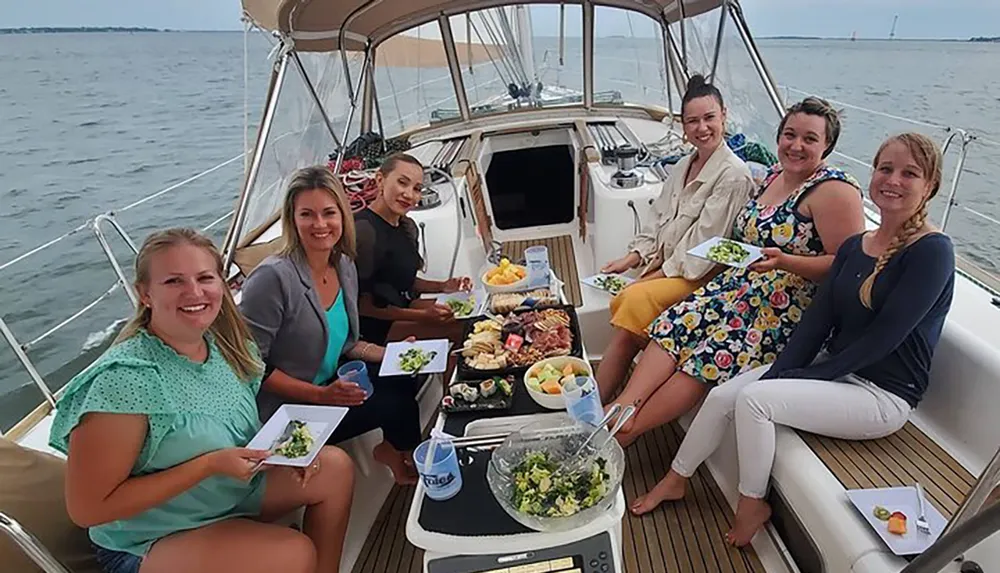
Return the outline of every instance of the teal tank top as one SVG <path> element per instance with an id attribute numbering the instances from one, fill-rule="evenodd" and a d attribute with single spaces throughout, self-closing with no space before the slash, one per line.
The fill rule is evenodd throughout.
<path id="1" fill-rule="evenodd" d="M 328 385 L 334 378 L 338 363 L 349 334 L 349 323 L 345 305 L 343 299 L 343 293 L 342 288 L 336 298 L 333 305 L 326 311 L 325 316 L 328 328 L 327 348 L 322 363 L 313 380 L 315 385 Z"/>

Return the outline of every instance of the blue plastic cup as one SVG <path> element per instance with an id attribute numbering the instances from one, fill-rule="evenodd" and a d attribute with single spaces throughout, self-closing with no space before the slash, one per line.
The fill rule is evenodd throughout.
<path id="1" fill-rule="evenodd" d="M 359 387 L 366 392 L 368 398 L 374 394 L 374 388 L 369 378 L 365 361 L 356 360 L 344 364 L 338 368 L 337 372 L 338 378 L 358 384 Z"/>
<path id="2" fill-rule="evenodd" d="M 443 501 L 455 496 L 462 489 L 462 477 L 454 445 L 449 440 L 438 440 L 433 438 L 418 445 L 413 453 L 414 463 L 422 481 L 426 495 L 432 500 Z M 434 455 L 428 466 L 428 455 Z M 433 441 L 434 447 L 430 448 Z"/>
<path id="3" fill-rule="evenodd" d="M 567 412 L 575 421 L 596 427 L 604 417 L 604 413 L 596 381 L 588 376 L 579 376 L 572 381 L 565 383 L 562 387 L 562 393 L 566 406 Z"/>

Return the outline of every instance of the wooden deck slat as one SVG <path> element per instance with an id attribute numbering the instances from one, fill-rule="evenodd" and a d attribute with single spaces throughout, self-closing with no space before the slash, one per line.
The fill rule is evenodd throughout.
<path id="1" fill-rule="evenodd" d="M 650 525 L 656 533 L 656 545 L 650 544 L 649 548 L 653 562 L 653 569 L 654 573 L 667 570 L 666 555 L 668 551 L 672 553 L 673 547 L 671 537 L 665 527 L 661 527 L 654 516 L 652 520 L 643 520 Z M 638 454 L 644 487 L 640 495 L 653 487 L 661 476 L 654 473 L 654 468 L 663 465 L 653 461 L 653 450 L 657 450 L 656 446 L 652 441 L 647 441 L 633 448 Z M 657 459 L 660 454 L 657 452 Z"/>
<path id="2" fill-rule="evenodd" d="M 650 571 L 652 567 L 650 556 L 650 547 L 659 549 L 659 541 L 656 537 L 652 520 L 638 520 L 633 523 L 634 540 L 637 544 L 638 569 L 635 573 Z M 633 477 L 630 481 L 632 486 L 631 491 L 633 499 L 645 492 L 645 482 L 643 478 L 637 448 L 632 446 L 626 453 L 626 471 L 633 470 Z M 632 502 L 626 495 L 626 505 Z"/>
<path id="3" fill-rule="evenodd" d="M 740 550 L 725 545 L 724 536 L 732 521 L 732 512 L 725 498 L 706 468 L 701 467 L 692 480 L 689 494 L 682 502 L 666 503 L 640 518 L 627 511 L 625 519 L 634 533 L 644 521 L 652 522 L 654 526 L 664 522 L 669 526 L 672 555 L 665 555 L 668 559 L 672 556 L 677 558 L 677 568 L 668 560 L 667 573 L 688 573 L 697 571 L 763 573 L 765 569 L 752 548 Z M 626 471 L 626 481 L 645 488 L 638 492 L 635 487 L 625 489 L 628 504 L 652 487 L 667 471 L 683 435 L 683 431 L 675 424 L 645 433 L 628 450 L 629 459 Z M 647 569 L 627 569 L 628 573 L 646 573 Z M 647 455 L 634 455 L 632 451 L 644 449 Z M 636 469 L 635 460 L 646 463 Z M 666 518 L 662 522 L 656 518 L 661 514 Z M 661 538 L 660 547 L 669 541 Z M 655 550 L 656 545 L 649 545 L 647 550 Z"/>
<path id="4" fill-rule="evenodd" d="M 408 571 L 415 573 L 422 571 L 423 551 L 409 544 L 405 536 L 405 520 L 415 488 L 394 486 L 379 513 L 351 573 L 382 573 L 388 571 Z"/>
<path id="5" fill-rule="evenodd" d="M 669 538 L 672 556 L 676 561 L 677 571 L 692 571 L 693 567 L 685 540 L 685 536 L 680 517 L 676 511 L 655 511 L 650 513 L 655 520 L 661 515 L 670 533 Z M 671 452 L 666 449 L 666 440 L 653 440 L 659 453 L 660 463 L 656 468 L 664 468 L 669 467 L 669 461 L 663 459 L 670 460 Z M 630 513 L 630 519 L 642 519 L 634 518 Z"/>
<path id="6" fill-rule="evenodd" d="M 690 482 L 692 495 L 695 499 L 706 534 L 699 540 L 708 570 L 726 569 L 741 573 L 746 571 L 741 558 L 734 561 L 733 557 L 739 555 L 740 551 L 730 546 L 721 534 L 730 529 L 730 521 L 723 513 L 729 504 L 718 505 L 710 490 L 716 485 L 707 472 L 694 475 Z M 677 424 L 657 429 L 670 439 L 671 455 L 664 461 L 667 468 L 685 435 Z"/>
<path id="7" fill-rule="evenodd" d="M 902 430 L 904 432 L 922 446 L 929 453 L 951 471 L 956 479 L 953 483 L 964 485 L 971 487 L 975 485 L 976 481 L 976 477 L 969 472 L 955 459 L 949 454 L 938 444 L 913 424 L 906 424 Z"/>
<path id="8" fill-rule="evenodd" d="M 706 506 L 714 506 L 714 510 L 706 513 L 706 525 L 710 530 L 719 531 L 728 531 L 732 526 L 732 522 L 725 510 L 729 507 L 728 502 L 707 474 L 693 476 L 694 492 Z M 749 571 L 744 552 L 726 543 L 723 537 L 716 535 L 708 536 L 712 543 L 712 548 L 721 566 L 727 566 L 737 573 L 745 573 Z M 679 426 L 675 425 L 671 427 L 678 449 L 684 434 Z"/>
<path id="9" fill-rule="evenodd" d="M 523 258 L 524 250 L 531 246 L 545 246 L 548 250 L 550 265 L 552 269 L 564 284 L 565 292 L 569 303 L 577 307 L 582 306 L 583 302 L 579 273 L 577 268 L 572 238 L 569 234 L 560 236 L 537 239 L 509 241 L 502 244 L 501 251 L 502 255 L 513 260 L 519 260 Z"/>
<path id="10" fill-rule="evenodd" d="M 706 528 L 701 513 L 707 509 L 700 504 L 696 491 L 695 484 L 701 476 L 693 476 L 687 496 L 679 509 L 686 512 L 690 525 L 691 535 L 684 537 L 686 542 L 694 571 L 700 571 L 711 572 L 719 569 L 710 548 L 709 536 L 721 537 L 723 532 L 717 531 L 709 532 Z M 680 442 L 669 429 L 661 427 L 653 436 L 667 445 L 667 449 L 661 450 L 664 458 L 672 461 L 673 456 L 679 447 Z M 664 468 L 670 467 L 665 463 Z"/>
<path id="11" fill-rule="evenodd" d="M 682 561 L 679 556 L 676 547 L 683 542 L 676 527 L 670 525 L 664 512 L 653 512 L 654 525 L 659 533 L 662 555 L 667 571 L 677 571 L 681 569 L 681 562 L 687 562 L 686 558 Z M 654 443 L 649 445 L 649 453 L 653 467 L 663 467 L 670 462 L 663 459 L 663 454 L 654 439 Z M 654 475 L 653 484 L 647 486 L 647 491 L 655 484 L 658 477 Z"/>
<path id="12" fill-rule="evenodd" d="M 941 511 L 944 516 L 950 518 L 970 491 L 976 479 L 939 445 L 912 423 L 907 423 L 904 428 L 890 436 L 876 440 L 854 441 L 839 440 L 800 432 L 801 437 L 847 489 L 871 487 L 891 487 L 912 486 L 917 480 L 923 486 L 930 502 Z"/>

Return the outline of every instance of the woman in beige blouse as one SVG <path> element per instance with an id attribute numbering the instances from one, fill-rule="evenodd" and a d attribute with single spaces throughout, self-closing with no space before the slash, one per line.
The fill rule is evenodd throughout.
<path id="1" fill-rule="evenodd" d="M 647 342 L 646 328 L 658 315 L 702 286 L 716 274 L 714 263 L 687 255 L 687 251 L 714 236 L 729 236 L 734 219 L 745 205 L 754 186 L 749 168 L 729 149 L 724 140 L 726 111 L 720 91 L 699 75 L 691 77 L 682 101 L 682 121 L 685 137 L 697 150 L 676 164 L 659 197 L 652 205 L 655 221 L 632 240 L 627 255 L 604 266 L 602 273 L 618 273 L 642 266 L 641 279 L 617 295 L 611 302 L 613 334 L 601 360 L 597 375 L 602 401 L 607 402 L 624 379 L 634 358 Z"/>

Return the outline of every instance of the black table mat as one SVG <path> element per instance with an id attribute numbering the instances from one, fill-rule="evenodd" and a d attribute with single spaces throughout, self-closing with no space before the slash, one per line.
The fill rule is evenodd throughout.
<path id="1" fill-rule="evenodd" d="M 497 502 L 489 488 L 486 477 L 487 466 L 491 455 L 491 451 L 470 452 L 461 447 L 458 451 L 460 461 L 463 485 L 458 494 L 446 501 L 435 501 L 425 496 L 422 504 L 418 522 L 423 529 L 430 532 L 460 536 L 494 536 L 527 533 L 532 531 L 511 518 Z"/>
<path id="2" fill-rule="evenodd" d="M 512 406 L 505 410 L 495 410 L 474 412 L 454 413 L 447 414 L 445 418 L 444 431 L 453 436 L 459 437 L 465 434 L 466 426 L 473 421 L 483 419 L 554 412 L 552 410 L 546 409 L 536 403 L 529 394 L 523 383 L 523 379 L 515 379 L 513 387 Z"/>

